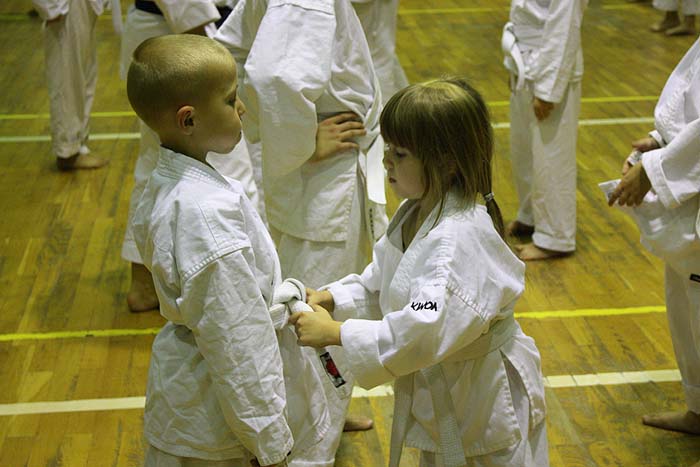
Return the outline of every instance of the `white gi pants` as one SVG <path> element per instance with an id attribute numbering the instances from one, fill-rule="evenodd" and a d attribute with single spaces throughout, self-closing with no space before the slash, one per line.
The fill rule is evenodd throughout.
<path id="1" fill-rule="evenodd" d="M 68 158 L 79 153 L 87 141 L 89 134 L 89 117 L 94 97 L 97 73 L 95 28 L 97 17 L 88 0 L 70 0 L 68 13 L 63 17 L 45 25 L 45 63 L 48 89 L 50 101 L 50 121 L 52 137 L 52 150 L 58 158 Z M 87 151 L 85 146 L 82 151 Z"/>
<path id="2" fill-rule="evenodd" d="M 301 280 L 307 287 L 317 288 L 352 273 L 360 273 L 369 262 L 368 240 L 363 213 L 364 185 L 359 174 L 353 198 L 349 222 L 350 222 L 347 240 L 338 242 L 316 242 L 293 237 L 270 226 L 272 237 L 277 246 L 283 277 L 291 277 Z M 341 397 L 326 374 L 314 349 L 304 348 L 305 351 L 312 352 L 316 370 L 324 384 L 324 388 L 328 402 L 331 424 L 325 437 L 316 445 L 307 451 L 289 459 L 289 465 L 295 467 L 333 467 L 351 397 Z M 330 350 L 333 358 L 338 367 L 342 368 L 342 374 L 349 388 L 354 385 L 354 378 L 347 368 L 346 359 L 342 347 L 331 346 Z"/>
<path id="3" fill-rule="evenodd" d="M 250 459 L 239 459 L 221 460 L 217 461 L 191 458 L 187 458 L 171 455 L 149 444 L 146 449 L 144 467 L 250 467 Z"/>
<path id="4" fill-rule="evenodd" d="M 694 15 L 700 15 L 700 0 L 653 0 L 653 7 L 662 11 L 679 11 L 683 16 Z"/>
<path id="5" fill-rule="evenodd" d="M 472 467 L 549 467 L 547 434 L 545 421 L 534 427 L 530 427 L 530 415 L 528 394 L 519 375 L 510 362 L 504 359 L 510 383 L 510 389 L 513 400 L 513 404 L 520 428 L 521 440 L 517 445 L 485 455 L 467 458 L 467 466 Z M 444 467 L 442 455 L 427 451 L 421 451 L 419 467 Z"/>
<path id="6" fill-rule="evenodd" d="M 139 153 L 134 170 L 134 185 L 130 199 L 128 219 L 124 240 L 122 246 L 122 258 L 133 263 L 143 264 L 135 242 L 132 229 L 132 217 L 151 173 L 158 163 L 160 141 L 156 133 L 139 120 L 141 135 Z M 146 39 L 173 33 L 163 16 L 137 10 L 132 6 L 128 13 L 122 37 L 121 58 L 121 76 L 125 78 L 134 50 Z M 208 162 L 221 173 L 242 183 L 247 194 L 264 219 L 264 214 L 253 177 L 253 171 L 244 139 L 243 138 L 229 155 L 220 155 L 212 153 L 208 157 Z"/>
<path id="7" fill-rule="evenodd" d="M 682 378 L 682 382 L 687 404 L 689 410 L 700 414 L 700 282 L 690 279 L 692 274 L 695 279 L 700 280 L 700 253 L 694 252 L 681 264 L 674 264 L 666 263 L 665 274 L 665 290 L 668 322 L 675 355 Z"/>
<path id="8" fill-rule="evenodd" d="M 532 83 L 528 81 L 522 90 L 512 92 L 510 99 L 510 136 L 512 169 L 520 204 L 517 219 L 521 223 L 534 226 L 533 242 L 538 247 L 561 252 L 575 251 L 576 219 L 576 145 L 578 118 L 580 110 L 581 88 L 579 81 L 570 84 L 560 103 L 556 104 L 548 117 L 540 122 L 536 119 L 532 104 L 533 98 Z"/>

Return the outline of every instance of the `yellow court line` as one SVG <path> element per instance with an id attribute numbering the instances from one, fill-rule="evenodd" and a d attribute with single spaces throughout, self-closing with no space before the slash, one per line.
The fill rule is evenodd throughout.
<path id="1" fill-rule="evenodd" d="M 608 103 L 633 102 L 656 101 L 659 96 L 604 96 L 600 97 L 585 97 L 581 99 L 582 103 Z M 22 120 L 47 119 L 51 116 L 47 113 L 40 113 L 38 114 L 0 114 L 0 120 Z M 96 118 L 106 118 L 133 117 L 137 115 L 132 111 L 113 111 L 109 112 L 95 112 L 91 113 L 91 117 Z M 509 101 L 502 100 L 500 101 L 490 101 L 486 103 L 492 107 L 500 107 L 509 105 Z"/>
<path id="2" fill-rule="evenodd" d="M 645 102 L 649 101 L 656 102 L 659 96 L 607 96 L 603 97 L 590 97 L 581 99 L 581 103 L 610 103 L 633 102 Z M 509 106 L 509 101 L 502 100 L 500 101 L 491 101 L 487 102 L 488 106 L 493 107 Z"/>
<path id="3" fill-rule="evenodd" d="M 161 328 L 147 328 L 145 329 L 117 329 L 64 331 L 41 333 L 18 333 L 0 334 L 0 342 L 32 340 L 44 340 L 93 337 L 116 337 L 146 335 L 156 335 Z M 549 319 L 556 318 L 561 319 L 581 317 L 599 317 L 657 313 L 664 313 L 666 310 L 664 306 L 645 306 L 641 307 L 617 308 L 539 311 L 514 313 L 517 319 Z"/>
<path id="4" fill-rule="evenodd" d="M 539 311 L 515 313 L 515 317 L 519 319 L 537 319 L 560 318 L 591 317 L 619 316 L 626 315 L 654 313 L 664 313 L 666 310 L 665 306 L 645 306 L 641 307 L 617 308 L 595 309 L 556 310 L 552 311 Z"/>
<path id="5" fill-rule="evenodd" d="M 28 340 L 41 340 L 62 339 L 75 338 L 98 337 L 120 337 L 124 336 L 155 335 L 160 331 L 160 328 L 146 328 L 144 329 L 121 329 L 89 330 L 64 331 L 41 333 L 28 333 L 0 334 L 0 342 Z"/>

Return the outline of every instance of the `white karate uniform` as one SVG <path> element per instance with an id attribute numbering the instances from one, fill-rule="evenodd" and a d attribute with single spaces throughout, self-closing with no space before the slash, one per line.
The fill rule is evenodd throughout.
<path id="1" fill-rule="evenodd" d="M 700 14 L 700 0 L 653 0 L 653 7 L 662 11 L 677 11 L 685 16 L 692 15 L 696 15 Z"/>
<path id="2" fill-rule="evenodd" d="M 576 142 L 581 90 L 580 83 L 583 71 L 580 27 L 588 0 L 512 0 L 510 20 L 525 70 L 516 70 L 510 57 L 506 57 L 506 65 L 513 75 L 511 79 L 512 89 L 510 101 L 511 123 L 510 132 L 512 167 L 520 205 L 516 220 L 535 227 L 533 241 L 536 246 L 556 251 L 567 252 L 575 251 L 576 220 Z M 541 122 L 536 119 L 532 103 L 534 96 L 556 105 L 549 116 Z M 524 75 L 524 85 L 519 89 L 514 74 Z"/>
<path id="3" fill-rule="evenodd" d="M 95 25 L 98 17 L 109 2 L 105 0 L 32 0 L 40 16 L 45 21 L 63 17 L 45 25 L 45 64 L 50 103 L 50 120 L 53 152 L 59 158 L 68 158 L 77 154 L 89 152 L 86 145 L 89 135 L 89 119 L 95 91 L 97 72 Z"/>
<path id="4" fill-rule="evenodd" d="M 321 383 L 311 365 L 299 349 L 293 329 L 289 325 L 276 334 L 269 311 L 275 289 L 281 282 L 280 269 L 273 242 L 239 182 L 224 177 L 210 167 L 193 159 L 163 148 L 134 215 L 134 232 L 143 262 L 152 273 L 160 304 L 161 314 L 169 320 L 154 341 L 149 374 L 144 424 L 145 439 L 157 449 L 173 456 L 213 460 L 248 459 L 251 452 L 262 465 L 277 463 L 315 444 L 327 432 L 328 414 Z"/>
<path id="5" fill-rule="evenodd" d="M 643 245 L 666 262 L 665 283 L 667 314 L 674 349 L 681 374 L 688 408 L 695 413 L 700 413 L 700 241 L 698 234 L 700 227 L 700 112 L 700 39 L 694 44 L 679 63 L 667 81 L 655 110 L 655 130 L 650 135 L 660 143 L 661 148 L 643 153 L 641 161 L 654 191 L 648 194 L 643 204 L 635 209 L 635 216 L 641 232 Z"/>
<path id="6" fill-rule="evenodd" d="M 391 466 L 398 465 L 401 443 L 423 450 L 421 465 L 445 465 L 442 458 L 461 448 L 470 465 L 544 467 L 548 466 L 544 393 L 539 354 L 533 340 L 524 334 L 513 317 L 513 308 L 524 287 L 524 264 L 516 258 L 495 230 L 485 207 L 460 208 L 457 200 L 449 195 L 440 221 L 433 227 L 438 207 L 428 216 L 404 252 L 401 228 L 411 211 L 418 207 L 415 201 L 403 202 L 390 224 L 387 233 L 374 247 L 374 260 L 361 275 L 351 275 L 327 286 L 335 301 L 334 317 L 345 320 L 341 327 L 341 339 L 352 371 L 359 385 L 369 388 L 394 380 L 395 403 Z M 456 421 L 454 446 L 446 445 L 439 425 L 452 416 Z M 442 378 L 443 390 L 437 387 Z"/>
<path id="7" fill-rule="evenodd" d="M 384 104 L 398 91 L 406 87 L 409 83 L 395 51 L 396 46 L 397 13 L 399 4 L 399 0 L 351 0 L 354 8 L 363 27 L 371 53 L 373 64 L 379 80 Z"/>
<path id="8" fill-rule="evenodd" d="M 122 37 L 120 71 L 122 79 L 125 79 L 134 51 L 144 40 L 162 35 L 182 33 L 198 26 L 218 20 L 220 16 L 214 0 L 156 0 L 155 3 L 164 15 L 160 15 L 136 9 L 133 5 L 129 9 Z M 157 134 L 140 121 L 140 131 L 141 135 L 139 153 L 134 170 L 134 185 L 130 199 L 129 218 L 122 247 L 122 257 L 127 261 L 142 264 L 133 236 L 132 223 L 133 214 L 150 174 L 156 166 L 160 143 Z M 208 159 L 220 172 L 243 183 L 246 191 L 256 207 L 262 210 L 257 188 L 253 178 L 253 169 L 246 145 L 239 144 L 229 155 L 213 155 Z"/>
<path id="9" fill-rule="evenodd" d="M 315 287 L 362 269 L 368 261 L 368 238 L 379 238 L 386 225 L 384 204 L 373 204 L 372 194 L 383 193 L 382 143 L 379 134 L 378 124 L 381 107 L 381 91 L 373 68 L 371 55 L 360 23 L 348 0 L 241 0 L 214 37 L 229 48 L 239 65 L 241 84 L 239 91 L 247 110 L 243 123 L 244 132 L 251 144 L 260 145 L 265 202 L 268 221 L 279 252 L 283 275 L 301 279 L 307 286 Z M 361 118 L 368 134 L 358 140 L 360 150 L 347 151 L 320 162 L 308 162 L 314 151 L 319 120 L 341 112 L 353 112 Z M 331 411 L 332 429 L 321 444 L 304 459 L 296 459 L 295 466 L 333 466 L 350 398 L 337 390 L 326 376 L 322 374 Z M 352 386 L 352 377 L 345 369 L 341 349 L 332 347 L 330 351 L 348 386 Z M 318 360 L 318 374 L 325 373 Z"/>

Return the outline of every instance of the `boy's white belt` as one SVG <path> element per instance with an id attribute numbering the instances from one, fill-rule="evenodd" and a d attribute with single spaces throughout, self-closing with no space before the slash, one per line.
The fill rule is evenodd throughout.
<path id="1" fill-rule="evenodd" d="M 461 437 L 461 430 L 456 418 L 454 404 L 440 363 L 420 371 L 431 386 L 429 386 L 434 411 L 434 415 L 438 425 L 439 440 L 438 451 L 443 457 L 443 466 L 448 467 L 459 467 L 466 466 L 466 457 Z M 398 467 L 404 442 L 408 428 L 408 422 L 413 400 L 413 374 L 397 378 L 394 389 L 395 402 L 394 407 L 394 419 L 391 437 L 389 467 Z M 478 359 L 503 346 L 517 332 L 518 326 L 512 315 L 493 324 L 487 333 L 482 336 L 473 343 L 443 361 L 444 362 L 454 362 Z"/>
<path id="2" fill-rule="evenodd" d="M 313 312 L 313 309 L 305 302 L 306 298 L 305 286 L 299 280 L 292 278 L 287 278 L 273 291 L 273 304 L 270 308 L 269 311 L 274 328 L 278 331 L 283 329 L 288 323 L 288 319 L 291 313 L 300 312 Z M 333 362 L 329 352 L 325 349 L 316 349 L 318 355 L 323 365 L 328 373 L 327 360 L 331 360 L 332 366 L 337 369 L 334 375 L 329 373 L 328 376 L 334 381 L 334 385 L 340 397 L 347 398 L 351 396 L 352 390 L 352 386 L 344 382 L 336 384 L 334 379 L 341 378 L 343 374 L 347 374 L 349 370 Z"/>

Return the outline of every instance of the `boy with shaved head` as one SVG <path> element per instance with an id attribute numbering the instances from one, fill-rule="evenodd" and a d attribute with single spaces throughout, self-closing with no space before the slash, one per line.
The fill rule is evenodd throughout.
<path id="1" fill-rule="evenodd" d="M 229 153 L 241 138 L 241 117 L 246 111 L 237 97 L 236 63 L 225 48 L 211 39 L 194 35 L 168 35 L 147 40 L 136 49 L 128 74 L 127 90 L 130 103 L 140 118 L 158 134 L 161 144 L 159 161 L 146 185 L 134 217 L 134 233 L 139 252 L 153 277 L 162 315 L 169 320 L 154 341 L 147 389 L 144 430 L 148 445 L 145 466 L 176 466 L 195 465 L 247 467 L 253 462 L 263 465 L 287 465 L 287 456 L 307 449 L 324 436 L 328 425 L 326 402 L 320 381 L 297 346 L 294 331 L 270 316 L 276 289 L 281 283 L 280 265 L 270 236 L 239 182 L 224 177 L 206 162 L 207 152 Z"/>

